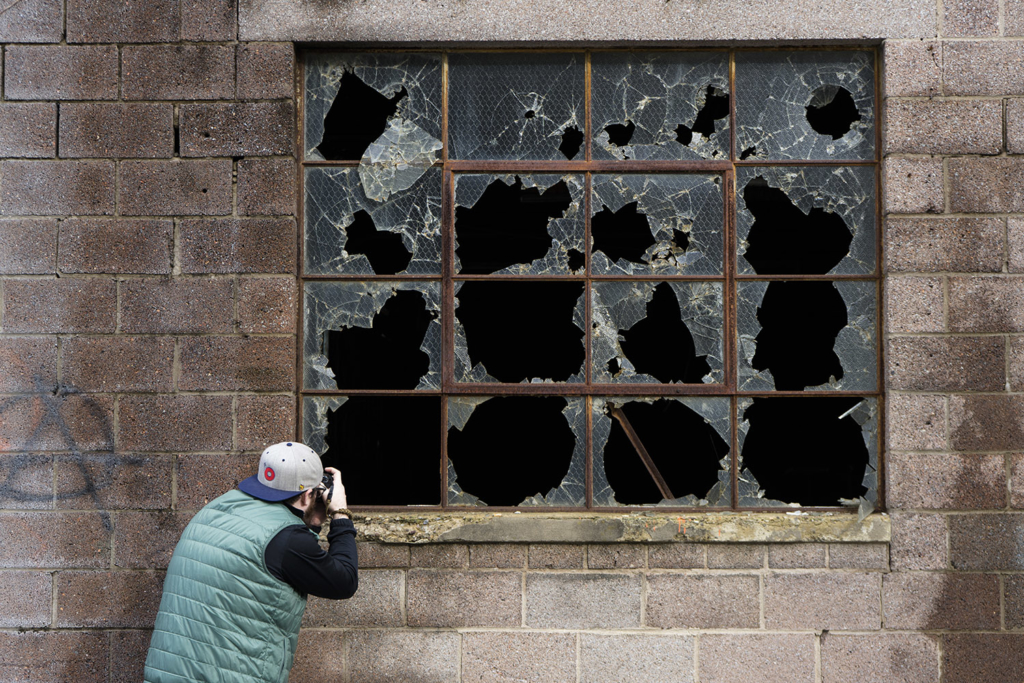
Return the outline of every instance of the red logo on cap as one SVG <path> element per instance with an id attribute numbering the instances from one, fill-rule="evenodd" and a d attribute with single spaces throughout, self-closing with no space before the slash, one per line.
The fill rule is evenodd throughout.
<path id="1" fill-rule="evenodd" d="M 264 472 L 264 476 L 267 481 L 272 481 L 275 477 L 275 472 L 271 467 L 267 467 Z"/>

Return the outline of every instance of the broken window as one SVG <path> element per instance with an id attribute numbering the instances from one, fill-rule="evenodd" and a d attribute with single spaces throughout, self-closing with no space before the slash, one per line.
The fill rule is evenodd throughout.
<path id="1" fill-rule="evenodd" d="M 879 503 L 878 254 L 874 51 L 848 50 L 367 53 L 311 52 L 303 59 L 302 437 L 343 473 L 353 506 L 424 506 L 434 509 L 660 509 L 855 508 L 865 515 Z"/>

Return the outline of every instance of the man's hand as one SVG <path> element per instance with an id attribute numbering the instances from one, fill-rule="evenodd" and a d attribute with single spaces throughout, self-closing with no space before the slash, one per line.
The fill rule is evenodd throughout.
<path id="1" fill-rule="evenodd" d="M 323 470 L 332 476 L 334 484 L 332 498 L 328 502 L 326 498 L 326 490 L 321 490 L 321 498 L 326 506 L 328 516 L 333 519 L 335 514 L 341 510 L 347 509 L 347 499 L 345 489 L 342 483 L 340 471 L 334 468 L 328 467 Z"/>

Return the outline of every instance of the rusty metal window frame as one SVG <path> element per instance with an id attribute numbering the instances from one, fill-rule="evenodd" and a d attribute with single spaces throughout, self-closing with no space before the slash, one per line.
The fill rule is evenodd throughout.
<path id="1" fill-rule="evenodd" d="M 646 511 L 699 513 L 736 511 L 776 513 L 786 511 L 857 513 L 857 507 L 743 507 L 738 504 L 739 451 L 737 401 L 742 398 L 847 396 L 868 397 L 877 399 L 877 510 L 885 510 L 885 481 L 883 359 L 880 330 L 883 318 L 880 212 L 880 54 L 875 46 L 826 46 L 725 48 L 697 47 L 680 48 L 660 47 L 584 49 L 579 48 L 493 49 L 482 48 L 438 49 L 311 48 L 298 51 L 296 75 L 299 105 L 297 115 L 298 249 L 299 266 L 296 430 L 301 438 L 305 397 L 360 396 L 435 396 L 441 401 L 440 505 L 387 506 L 353 506 L 363 512 L 426 512 L 477 513 L 485 511 L 534 513 L 567 512 L 633 513 Z M 442 65 L 442 155 L 433 165 L 443 171 L 442 238 L 442 274 L 438 276 L 411 275 L 307 274 L 304 270 L 305 170 L 317 167 L 357 168 L 360 161 L 307 160 L 304 155 L 305 71 L 307 54 L 370 53 L 440 53 Z M 745 391 L 737 389 L 737 282 L 776 280 L 859 281 L 875 283 L 876 303 L 875 337 L 877 382 L 874 391 L 839 390 Z M 525 506 L 521 507 L 448 505 L 448 398 L 454 396 L 513 396 L 585 397 L 586 401 L 586 507 Z M 674 507 L 658 505 L 595 506 L 593 502 L 592 403 L 593 397 L 636 397 L 722 396 L 731 399 L 731 507 Z M 303 383 L 304 283 L 317 281 L 408 281 L 441 283 L 442 301 L 442 381 L 440 390 L 306 390 Z M 785 160 L 740 160 L 737 145 L 735 71 L 737 54 L 747 52 L 806 51 L 865 51 L 873 55 L 874 90 L 874 153 L 871 159 Z M 810 167 L 869 166 L 874 169 L 875 263 L 873 272 L 862 274 L 766 275 L 737 273 L 736 212 L 736 170 L 745 167 Z M 727 52 L 729 60 L 729 158 L 725 160 L 592 160 L 591 54 L 636 51 L 651 52 Z M 448 55 L 456 53 L 569 53 L 585 55 L 584 161 L 456 160 L 448 158 Z M 720 384 L 598 384 L 591 381 L 591 283 L 604 281 L 720 281 L 724 288 L 724 381 Z M 724 211 L 724 259 L 722 275 L 595 275 L 591 273 L 591 180 L 594 173 L 709 173 L 722 175 Z M 467 383 L 454 380 L 454 283 L 467 280 L 516 281 L 564 281 L 585 283 L 586 303 L 584 383 Z M 454 173 L 529 173 L 579 173 L 585 176 L 585 273 L 581 275 L 454 274 Z"/>

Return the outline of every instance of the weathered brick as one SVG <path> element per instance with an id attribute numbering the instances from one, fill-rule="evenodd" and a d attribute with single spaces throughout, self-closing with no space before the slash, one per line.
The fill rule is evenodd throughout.
<path id="1" fill-rule="evenodd" d="M 169 274 L 171 269 L 173 234 L 173 223 L 169 220 L 137 219 L 122 220 L 112 219 L 69 218 L 61 222 L 59 241 L 60 269 L 62 273 L 119 273 Z"/>
<path id="2" fill-rule="evenodd" d="M 945 428 L 946 399 L 940 396 L 924 395 L 906 395 L 893 393 L 888 396 L 887 407 L 887 417 L 888 447 L 893 450 L 944 450 L 947 446 Z"/>
<path id="3" fill-rule="evenodd" d="M 994 575 L 917 572 L 884 575 L 883 594 L 883 610 L 886 629 L 970 630 L 998 629 L 1000 625 L 1000 601 L 998 577 Z"/>
<path id="4" fill-rule="evenodd" d="M 517 572 L 491 572 L 412 569 L 407 574 L 407 617 L 409 626 L 445 628 L 475 626 L 519 626 L 521 621 L 521 574 Z"/>
<path id="5" fill-rule="evenodd" d="M 7 42 L 42 43 L 57 43 L 63 38 L 63 0 L 26 0 L 18 5 L 17 11 L 4 12 L 0 17 L 0 41 Z"/>
<path id="6" fill-rule="evenodd" d="M 886 153 L 951 154 L 998 154 L 1002 149 L 1003 141 L 1002 118 L 1002 102 L 997 100 L 889 100 L 886 109 Z"/>
<path id="7" fill-rule="evenodd" d="M 172 42 L 179 38 L 179 4 L 177 0 L 67 0 L 67 39 L 69 43 L 127 43 Z"/>
<path id="8" fill-rule="evenodd" d="M 829 545 L 829 567 L 835 569 L 861 569 L 887 571 L 890 567 L 889 558 L 889 545 L 882 543 L 841 543 Z"/>
<path id="9" fill-rule="evenodd" d="M 765 577 L 764 609 L 767 629 L 795 630 L 799 629 L 830 630 L 878 630 L 881 626 L 878 595 L 881 589 L 881 576 L 876 574 L 843 573 L 800 573 L 770 574 Z"/>
<path id="10" fill-rule="evenodd" d="M 821 636 L 821 659 L 822 679 L 823 683 L 837 683 L 841 681 L 855 681 L 859 683 L 934 683 L 939 680 L 939 652 L 936 638 L 921 634 L 889 633 L 882 635 L 838 635 L 830 633 Z"/>
<path id="11" fill-rule="evenodd" d="M 933 569 L 946 569 L 948 563 L 946 519 L 944 515 L 893 512 L 891 515 L 892 537 L 890 549 L 891 555 L 891 566 L 894 571 L 903 571 Z"/>
<path id="12" fill-rule="evenodd" d="M 297 289 L 296 280 L 289 278 L 245 278 L 239 280 L 238 313 L 240 331 L 244 333 L 294 333 L 296 326 L 297 304 Z"/>
<path id="13" fill-rule="evenodd" d="M 6 47 L 4 63 L 4 93 L 7 100 L 117 100 L 118 88 L 118 51 L 115 45 L 91 46 L 50 45 L 43 46 L 14 45 Z"/>
<path id="14" fill-rule="evenodd" d="M 886 222 L 885 240 L 886 268 L 890 273 L 903 272 L 1001 272 L 1004 260 L 1005 228 L 1002 218 L 919 218 L 889 217 Z"/>
<path id="15" fill-rule="evenodd" d="M 949 401 L 949 424 L 952 448 L 961 451 L 1007 451 L 1024 449 L 1024 396 L 1006 395 L 969 395 L 965 396 L 950 396 Z"/>
<path id="16" fill-rule="evenodd" d="M 57 574 L 55 585 L 57 596 L 57 626 L 65 628 L 72 627 L 99 627 L 132 628 L 151 627 L 155 619 L 162 593 L 163 573 L 131 572 L 65 571 Z"/>
<path id="17" fill-rule="evenodd" d="M 5 680 L 30 683 L 44 683 L 48 681 L 74 681 L 78 683 L 108 683 L 108 654 L 106 634 L 101 632 L 75 631 L 27 631 L 23 632 L 0 632 L 0 672 Z"/>
<path id="18" fill-rule="evenodd" d="M 671 681 L 679 683 L 693 683 L 694 638 L 688 636 L 606 635 L 584 633 L 581 637 L 580 662 L 580 683 L 649 683 L 653 681 Z"/>
<path id="19" fill-rule="evenodd" d="M 36 568 L 109 567 L 110 533 L 108 529 L 109 516 L 100 512 L 17 512 L 13 513 L 0 513 L 0 567 L 15 568 Z"/>
<path id="20" fill-rule="evenodd" d="M 943 50 L 943 79 L 945 95 L 1013 95 L 1024 94 L 1024 74 L 1019 67 L 1024 63 L 1024 42 L 1012 40 L 1000 41 L 959 41 L 945 42 Z"/>
<path id="21" fill-rule="evenodd" d="M 1011 217 L 1007 219 L 1008 251 L 1008 271 L 1011 273 L 1020 273 L 1024 272 L 1024 219 Z"/>
<path id="22" fill-rule="evenodd" d="M 111 674 L 110 683 L 136 683 L 144 678 L 144 665 L 148 652 L 152 632 L 148 630 L 116 630 L 109 632 L 110 642 L 110 660 Z"/>
<path id="23" fill-rule="evenodd" d="M 648 563 L 650 568 L 665 568 L 678 569 L 705 568 L 705 555 L 706 547 L 700 544 L 678 543 L 666 544 L 653 545 L 649 547 Z"/>
<path id="24" fill-rule="evenodd" d="M 232 162 L 228 160 L 183 160 L 179 161 L 125 161 L 120 163 L 120 206 L 123 215 L 226 215 L 232 212 Z"/>
<path id="25" fill-rule="evenodd" d="M 707 565 L 709 569 L 761 568 L 765 566 L 765 546 L 758 544 L 731 544 L 712 544 L 708 546 L 707 557 Z"/>
<path id="26" fill-rule="evenodd" d="M 169 392 L 173 390 L 174 340 L 169 337 L 137 337 L 116 336 L 112 337 L 73 337 L 64 340 L 62 348 L 63 384 L 85 392 Z"/>
<path id="27" fill-rule="evenodd" d="M 96 455 L 60 455 L 55 458 L 57 508 L 110 510 L 119 509 L 154 509 L 169 508 L 171 503 L 172 474 L 173 462 L 169 456 L 148 456 L 100 454 Z"/>
<path id="28" fill-rule="evenodd" d="M 177 476 L 176 505 L 177 509 L 198 510 L 217 497 L 236 487 L 241 480 L 255 474 L 258 458 L 250 454 L 242 455 L 216 454 L 218 455 L 178 455 L 177 460 Z M 361 557 L 359 566 L 372 566 L 364 564 Z"/>
<path id="29" fill-rule="evenodd" d="M 345 631 L 302 629 L 298 636 L 298 643 L 289 679 L 297 683 L 317 681 L 345 681 Z"/>
<path id="30" fill-rule="evenodd" d="M 449 632 L 428 632 L 381 630 L 354 630 L 346 633 L 345 639 L 349 683 L 389 683 L 393 681 L 415 681 L 419 683 L 450 683 L 459 679 L 458 667 L 460 644 L 460 634 Z M 341 679 L 316 677 L 304 680 L 337 680 Z"/>
<path id="31" fill-rule="evenodd" d="M 654 574 L 648 576 L 645 625 L 660 628 L 708 628 L 715 629 L 738 628 L 759 628 L 760 598 L 759 580 L 756 575 Z"/>
<path id="32" fill-rule="evenodd" d="M 887 158 L 883 163 L 884 183 L 883 208 L 885 213 L 939 213 L 943 211 L 944 197 L 942 160 L 938 158 Z"/>
<path id="33" fill-rule="evenodd" d="M 1010 464 L 1010 503 L 1011 507 L 1018 509 L 1024 508 L 1024 454 L 1013 454 L 1008 456 Z"/>
<path id="34" fill-rule="evenodd" d="M 373 568 L 408 567 L 410 563 L 410 546 L 402 545 L 368 542 L 357 542 L 357 551 L 360 568 Z"/>
<path id="35" fill-rule="evenodd" d="M 530 569 L 566 569 L 583 568 L 585 559 L 585 546 L 568 544 L 539 544 L 529 546 L 529 554 L 528 565 Z"/>
<path id="36" fill-rule="evenodd" d="M 1024 634 L 948 634 L 943 637 L 943 661 L 942 666 L 944 683 L 1005 683 L 1019 677 L 1021 661 L 1024 661 Z"/>
<path id="37" fill-rule="evenodd" d="M 187 391 L 287 391 L 295 389 L 295 343 L 293 338 L 273 337 L 189 337 L 181 340 L 179 389 Z"/>
<path id="38" fill-rule="evenodd" d="M 816 568 L 822 568 L 826 566 L 826 545 L 817 543 L 788 543 L 784 544 L 773 544 L 768 547 L 768 566 L 777 569 Z"/>
<path id="39" fill-rule="evenodd" d="M 237 449 L 246 451 L 257 450 L 262 451 L 266 446 L 294 438 L 295 430 L 295 400 L 289 396 L 239 396 L 237 408 Z M 294 357 L 287 362 L 294 366 Z M 290 378 L 294 382 L 294 368 Z M 293 343 L 289 338 L 288 343 Z"/>
<path id="40" fill-rule="evenodd" d="M 370 570 L 359 572 L 359 589 L 352 598 L 345 600 L 328 600 L 311 596 L 303 618 L 303 627 L 328 627 L 332 628 L 356 626 L 389 627 L 399 627 L 403 625 L 402 604 L 403 600 L 402 589 L 404 573 L 400 570 Z"/>
<path id="41" fill-rule="evenodd" d="M 1006 492 L 1005 458 L 1001 455 L 907 454 L 891 455 L 888 460 L 889 472 L 888 503 L 892 508 L 925 509 L 988 509 L 1005 507 Z"/>
<path id="42" fill-rule="evenodd" d="M 1024 156 L 989 158 L 952 158 L 948 160 L 948 173 L 950 188 L 950 207 L 953 212 L 980 213 L 999 213 L 1024 211 Z"/>
<path id="43" fill-rule="evenodd" d="M 230 41 L 236 39 L 237 29 L 237 11 L 236 0 L 181 0 L 181 40 L 203 42 Z"/>
<path id="44" fill-rule="evenodd" d="M 890 339 L 887 345 L 888 367 L 888 385 L 890 389 L 912 391 L 998 391 L 1005 387 L 1005 342 L 998 337 L 903 337 Z"/>
<path id="45" fill-rule="evenodd" d="M 56 386 L 57 341 L 55 337 L 19 337 L 0 337 L 0 392 L 52 392 Z"/>
<path id="46" fill-rule="evenodd" d="M 112 420 L 113 416 L 113 403 L 112 398 L 60 393 L 56 394 L 46 393 L 10 400 L 4 411 L 3 429 L 0 433 L 0 452 L 37 451 L 60 451 L 77 450 L 81 451 L 110 450 L 113 446 Z"/>
<path id="47" fill-rule="evenodd" d="M 269 159 L 243 159 L 237 163 L 237 205 L 239 215 L 292 215 L 296 212 L 295 197 L 295 161 L 290 158 L 273 158 Z"/>
<path id="48" fill-rule="evenodd" d="M 885 294 L 886 298 L 886 326 L 889 332 L 901 333 L 932 332 L 943 332 L 945 327 L 944 320 L 943 278 L 903 277 L 891 277 L 886 280 Z"/>
<path id="49" fill-rule="evenodd" d="M 182 105 L 179 118 L 182 157 L 231 156 L 265 156 L 288 155 L 292 153 L 294 115 L 292 102 L 260 102 L 256 103 L 206 104 Z"/>
<path id="50" fill-rule="evenodd" d="M 960 570 L 991 570 L 1024 571 L 1024 555 L 1021 551 L 1021 540 L 1024 536 L 1024 513 L 997 514 L 993 513 L 976 515 L 954 515 L 950 517 L 950 558 L 953 568 Z"/>
<path id="51" fill-rule="evenodd" d="M 157 46 L 125 46 L 122 53 L 122 91 L 125 100 L 206 100 L 229 99 L 233 96 L 235 75 L 233 47 L 216 45 L 161 45 Z"/>
<path id="52" fill-rule="evenodd" d="M 134 569 L 163 569 L 167 567 L 174 549 L 184 529 L 193 516 L 191 512 L 169 511 L 156 512 L 118 512 L 116 518 L 114 541 L 114 566 Z"/>
<path id="53" fill-rule="evenodd" d="M 703 683 L 809 683 L 815 680 L 815 643 L 813 634 L 757 634 L 717 635 L 711 634 L 701 636 L 699 647 L 699 680 Z"/>
<path id="54" fill-rule="evenodd" d="M 943 5 L 944 13 L 941 32 L 944 37 L 975 37 L 996 36 L 999 32 L 999 19 L 1000 9 L 998 0 L 944 0 Z"/>
<path id="55" fill-rule="evenodd" d="M 607 628 L 638 628 L 641 624 L 641 580 L 639 576 L 631 575 L 592 573 L 529 573 L 526 582 L 526 625 L 530 627 L 580 629 Z"/>
<path id="56" fill-rule="evenodd" d="M 957 277 L 949 280 L 949 330 L 956 332 L 1024 332 L 1024 279 L 996 277 Z"/>
<path id="57" fill-rule="evenodd" d="M 61 156 L 66 158 L 87 157 L 151 158 L 156 157 L 171 157 L 174 152 L 173 104 L 62 103 L 60 107 L 60 122 L 59 131 Z"/>
<path id="58" fill-rule="evenodd" d="M 0 455 L 0 509 L 40 510 L 53 508 L 53 456 L 16 453 Z"/>
<path id="59" fill-rule="evenodd" d="M 3 184 L 0 193 L 0 213 L 7 215 L 29 216 L 34 215 L 111 215 L 114 210 L 114 163 L 107 161 L 79 161 L 42 160 L 38 161 L 2 161 Z"/>
<path id="60" fill-rule="evenodd" d="M 125 281 L 121 287 L 122 301 L 121 326 L 125 333 L 227 333 L 232 331 L 234 317 L 232 284 L 229 280 L 189 279 L 142 279 Z"/>
<path id="61" fill-rule="evenodd" d="M 252 219 L 184 220 L 180 225 L 181 268 L 184 273 L 294 273 L 296 269 L 296 256 L 295 221 L 290 218 L 275 219 Z"/>
<path id="62" fill-rule="evenodd" d="M 435 544 L 433 545 L 419 545 L 411 547 L 411 566 L 416 567 L 445 568 L 465 568 L 468 564 L 469 551 L 465 545 L 453 544 Z"/>
<path id="63" fill-rule="evenodd" d="M 1024 629 L 1024 575 L 1020 574 L 1004 576 L 1004 601 L 1005 629 Z"/>
<path id="64" fill-rule="evenodd" d="M 518 544 L 500 544 L 489 543 L 469 545 L 470 554 L 469 566 L 473 568 L 525 568 L 527 553 L 527 546 Z"/>
<path id="65" fill-rule="evenodd" d="M 271 99 L 292 97 L 294 90 L 294 48 L 292 43 L 248 43 L 237 45 L 237 81 L 236 96 L 240 99 Z"/>
<path id="66" fill-rule="evenodd" d="M 613 569 L 644 568 L 646 561 L 646 549 L 643 545 L 620 544 L 611 544 L 607 545 L 591 545 L 588 549 L 588 562 L 587 566 L 591 569 Z"/>
<path id="67" fill-rule="evenodd" d="M 933 96 L 941 93 L 942 43 L 937 41 L 905 40 L 889 40 L 884 43 L 884 97 L 911 96 Z"/>
<path id="68" fill-rule="evenodd" d="M 218 396 L 175 395 L 171 396 L 127 396 L 120 400 L 119 425 L 120 431 L 119 446 L 126 450 L 163 451 L 222 451 L 231 449 L 231 396 Z"/>
<path id="69" fill-rule="evenodd" d="M 56 103 L 23 103 L 5 102 L 0 105 L 0 157 L 20 157 L 43 158 L 56 156 Z"/>
<path id="70" fill-rule="evenodd" d="M 1 219 L 0 224 L 0 274 L 52 274 L 56 271 L 57 237 L 57 221 L 53 219 Z"/>
<path id="71" fill-rule="evenodd" d="M 574 634 L 564 633 L 469 632 L 463 635 L 462 662 L 462 681 L 477 683 L 510 683 L 514 681 L 530 681 L 538 683 L 556 683 L 576 680 L 576 638 Z"/>
<path id="72" fill-rule="evenodd" d="M 51 621 L 51 591 L 52 579 L 50 573 L 33 571 L 0 571 L 0 604 L 4 604 L 4 609 L 0 611 L 0 627 L 9 628 L 35 628 L 49 626 Z M 1 671 L 7 667 L 0 667 Z"/>
<path id="73" fill-rule="evenodd" d="M 1018 154 L 1024 152 L 1024 99 L 1014 98 L 1006 101 L 1006 140 L 1007 152 L 1014 154 Z"/>

